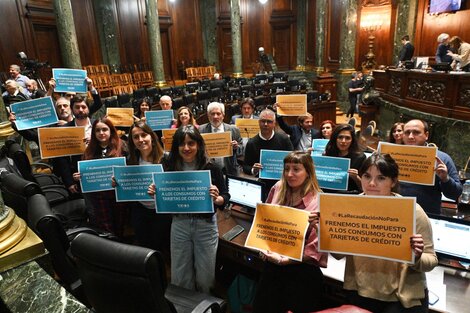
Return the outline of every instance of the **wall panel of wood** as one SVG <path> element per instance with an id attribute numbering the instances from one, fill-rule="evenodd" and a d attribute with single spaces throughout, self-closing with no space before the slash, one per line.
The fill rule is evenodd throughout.
<path id="1" fill-rule="evenodd" d="M 462 10 L 453 13 L 429 14 L 429 0 L 419 2 L 415 42 L 415 56 L 429 56 L 434 57 L 438 45 L 437 40 L 438 35 L 442 33 L 448 33 L 451 37 L 455 35 L 460 36 L 465 42 L 470 42 L 470 29 L 469 25 L 470 15 L 470 1 L 462 1 Z"/>
<path id="2" fill-rule="evenodd" d="M 340 1 L 330 0 L 328 2 L 328 12 L 326 36 L 325 59 L 325 66 L 328 72 L 332 72 L 336 71 L 340 66 L 339 62 L 340 56 L 340 35 L 342 26 L 341 14 L 342 10 Z"/>
<path id="3" fill-rule="evenodd" d="M 96 29 L 96 23 L 93 10 L 92 0 L 72 0 L 71 2 L 74 21 L 77 38 L 82 66 L 100 64 L 102 64 L 102 56 L 98 32 Z"/>

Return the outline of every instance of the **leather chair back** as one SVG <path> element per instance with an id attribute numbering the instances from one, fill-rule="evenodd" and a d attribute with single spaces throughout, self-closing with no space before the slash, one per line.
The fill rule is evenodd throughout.
<path id="1" fill-rule="evenodd" d="M 78 235 L 71 243 L 71 252 L 75 258 L 86 295 L 90 303 L 98 313 L 106 313 L 159 312 L 166 313 L 175 312 L 173 306 L 165 299 L 166 279 L 163 263 L 160 253 L 150 249 L 116 242 L 83 233 Z"/>

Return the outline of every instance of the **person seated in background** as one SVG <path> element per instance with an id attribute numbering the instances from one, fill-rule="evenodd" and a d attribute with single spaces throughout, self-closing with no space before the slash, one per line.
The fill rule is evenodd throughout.
<path id="1" fill-rule="evenodd" d="M 428 218 L 421 206 L 416 204 L 416 232 L 410 238 L 410 248 L 415 256 L 415 264 L 410 264 L 363 256 L 348 256 L 333 254 L 336 259 L 346 257 L 346 262 L 343 287 L 348 291 L 347 298 L 350 303 L 375 313 L 423 313 L 428 312 L 428 293 L 425 272 L 431 271 L 438 263 L 433 244 L 432 229 Z M 369 196 L 392 196 L 401 197 L 397 193 L 399 169 L 397 163 L 390 155 L 375 153 L 365 161 L 359 171 L 363 194 Z"/>
<path id="2" fill-rule="evenodd" d="M 460 70 L 468 72 L 470 71 L 470 44 L 463 41 L 459 36 L 455 36 L 450 39 L 449 44 L 452 50 L 457 51 L 456 53 L 452 52 L 453 51 L 448 51 L 447 55 L 449 55 L 453 60 L 451 66 L 454 69 L 458 69 L 460 66 Z"/>
<path id="3" fill-rule="evenodd" d="M 447 154 L 437 149 L 436 165 L 435 172 L 436 172 L 435 183 L 431 186 L 400 182 L 400 190 L 402 195 L 416 197 L 417 201 L 427 213 L 437 214 L 441 214 L 441 193 L 446 197 L 456 201 L 462 192 L 462 186 L 454 163 L 451 157 Z M 427 142 L 429 135 L 429 126 L 424 120 L 415 119 L 407 122 L 404 126 L 404 135 L 403 140 L 405 145 L 423 146 L 427 146 Z"/>
<path id="4" fill-rule="evenodd" d="M 389 139 L 389 143 L 399 144 L 403 144 L 403 140 L 404 132 L 403 134 L 404 128 L 404 123 L 400 122 L 394 123 L 390 130 Z"/>
<path id="5" fill-rule="evenodd" d="M 333 121 L 329 120 L 325 120 L 321 122 L 320 126 L 321 138 L 324 139 L 330 139 L 334 129 L 336 126 L 336 125 Z"/>
<path id="6" fill-rule="evenodd" d="M 305 113 L 307 114 L 297 117 L 297 125 L 289 125 L 284 121 L 283 117 L 276 114 L 276 120 L 278 124 L 283 131 L 290 136 L 290 139 L 295 150 L 304 151 L 312 147 L 312 139 L 320 139 L 321 135 L 320 131 L 313 127 L 313 116 L 309 113 Z M 277 103 L 273 106 L 277 109 Z"/>
<path id="7" fill-rule="evenodd" d="M 449 39 L 450 39 L 449 35 L 446 33 L 441 33 L 437 38 L 438 45 L 436 53 L 436 63 L 451 63 L 453 59 L 452 58 L 451 56 L 447 54 L 449 50 L 451 50 L 449 43 Z"/>
<path id="8" fill-rule="evenodd" d="M 25 93 L 27 93 L 26 89 L 27 87 L 27 83 L 28 83 L 30 79 L 26 76 L 21 74 L 21 67 L 15 64 L 11 64 L 9 68 L 9 72 L 11 79 L 17 82 L 19 86 L 20 86 L 25 89 Z M 28 96 L 30 95 L 28 94 L 27 94 Z"/>
<path id="9" fill-rule="evenodd" d="M 5 83 L 6 90 L 7 91 L 2 94 L 4 104 L 8 115 L 11 111 L 10 110 L 10 104 L 24 101 L 29 100 L 30 100 L 30 98 L 20 85 L 14 80 L 7 80 Z"/>
<path id="10" fill-rule="evenodd" d="M 36 80 L 32 79 L 31 79 L 26 83 L 26 87 L 28 91 L 30 94 L 31 99 L 35 99 L 39 98 L 44 97 L 46 96 L 46 92 L 41 89 L 38 88 L 38 84 Z"/>
<path id="11" fill-rule="evenodd" d="M 306 235 L 302 262 L 295 261 L 274 252 L 266 251 L 260 252 L 260 256 L 265 263 L 254 299 L 253 306 L 253 313 L 284 313 L 290 310 L 294 312 L 309 312 L 318 310 L 323 289 L 323 275 L 319 267 L 326 267 L 328 258 L 327 254 L 318 251 L 319 242 L 316 225 L 319 217 L 318 206 L 318 194 L 321 190 L 316 177 L 313 161 L 309 153 L 296 151 L 288 154 L 284 159 L 284 167 L 281 180 L 276 183 L 270 190 L 266 203 L 269 203 L 291 207 L 309 212 L 309 225 Z"/>
<path id="12" fill-rule="evenodd" d="M 252 98 L 248 97 L 242 100 L 240 104 L 241 112 L 241 114 L 235 115 L 232 116 L 231 120 L 231 124 L 235 124 L 237 118 L 250 119 L 259 119 L 259 117 L 258 116 L 254 114 L 255 106 L 254 101 Z"/>

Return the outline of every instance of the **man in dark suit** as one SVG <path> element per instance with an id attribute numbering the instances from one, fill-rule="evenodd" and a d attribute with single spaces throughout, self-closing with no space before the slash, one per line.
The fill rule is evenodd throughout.
<path id="1" fill-rule="evenodd" d="M 289 135 L 293 146 L 295 150 L 303 151 L 307 151 L 308 148 L 312 147 L 312 139 L 321 139 L 321 132 L 313 127 L 313 117 L 309 112 L 305 115 L 299 116 L 297 119 L 297 125 L 289 125 L 283 120 L 282 116 L 276 115 L 276 120 L 281 129 Z"/>
<path id="2" fill-rule="evenodd" d="M 412 59 L 414 52 L 414 47 L 410 42 L 410 40 L 409 35 L 406 35 L 401 38 L 401 41 L 403 45 L 402 49 L 400 51 L 399 56 L 398 60 L 399 59 L 400 64 L 406 61 L 410 61 Z"/>
<path id="3" fill-rule="evenodd" d="M 30 94 L 31 99 L 35 99 L 39 98 L 44 97 L 46 96 L 46 92 L 41 89 L 38 88 L 38 84 L 36 80 L 32 79 L 31 79 L 27 82 L 26 83 L 26 87 Z"/>
<path id="4" fill-rule="evenodd" d="M 61 177 L 64 184 L 71 193 L 78 193 L 79 189 L 77 184 L 73 179 L 73 173 L 78 172 L 78 163 L 81 159 L 81 155 L 76 155 L 72 156 L 58 157 L 53 159 L 53 164 L 54 172 L 56 175 Z M 90 118 L 90 109 L 88 104 L 82 96 L 74 96 L 71 101 L 71 106 L 73 114 L 75 118 L 71 121 L 63 125 L 65 127 L 85 127 L 85 137 L 84 139 L 87 145 L 91 138 L 92 125 L 94 120 Z"/>
<path id="5" fill-rule="evenodd" d="M 200 133 L 206 133 L 223 132 L 230 131 L 232 136 L 232 142 L 233 154 L 231 157 L 217 158 L 214 159 L 215 163 L 220 166 L 223 170 L 224 174 L 234 175 L 238 175 L 238 169 L 237 156 L 242 154 L 242 140 L 239 129 L 236 127 L 223 122 L 225 114 L 225 107 L 223 103 L 215 102 L 211 102 L 207 107 L 207 111 L 209 122 L 200 126 L 199 129 Z"/>

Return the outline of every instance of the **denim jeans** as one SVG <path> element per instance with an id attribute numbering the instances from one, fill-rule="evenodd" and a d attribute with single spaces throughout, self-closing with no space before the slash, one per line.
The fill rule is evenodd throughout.
<path id="1" fill-rule="evenodd" d="M 171 282 L 175 285 L 209 294 L 215 280 L 215 271 L 216 255 L 218 243 L 218 230 L 215 213 L 212 217 L 206 218 L 202 218 L 198 216 L 184 215 L 174 215 L 171 227 L 170 243 L 171 247 Z"/>

